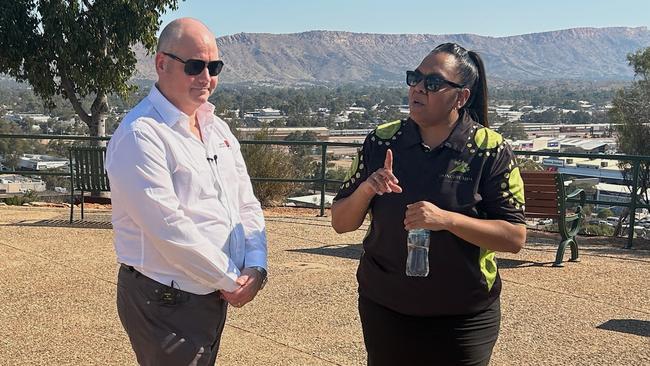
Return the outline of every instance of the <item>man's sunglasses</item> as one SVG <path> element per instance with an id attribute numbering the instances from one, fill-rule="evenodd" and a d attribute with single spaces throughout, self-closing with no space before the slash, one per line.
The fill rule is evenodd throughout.
<path id="1" fill-rule="evenodd" d="M 427 75 L 423 75 L 420 71 L 417 70 L 413 71 L 406 71 L 406 82 L 408 86 L 415 87 L 418 83 L 424 79 L 424 84 L 427 91 L 434 92 L 438 91 L 446 84 L 455 88 L 463 88 L 465 85 L 458 84 L 445 79 L 437 75 L 433 74 Z"/>
<path id="2" fill-rule="evenodd" d="M 175 60 L 184 64 L 184 71 L 187 75 L 194 76 L 200 74 L 207 66 L 210 76 L 217 76 L 221 72 L 224 65 L 223 60 L 218 60 L 206 62 L 207 61 L 193 59 L 185 60 L 182 59 L 173 54 L 165 52 L 161 52 L 165 55 Z"/>

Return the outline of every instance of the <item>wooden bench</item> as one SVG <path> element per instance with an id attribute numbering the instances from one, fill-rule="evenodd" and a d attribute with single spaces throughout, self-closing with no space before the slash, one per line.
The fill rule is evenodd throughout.
<path id="1" fill-rule="evenodd" d="M 110 187 L 108 177 L 104 165 L 106 151 L 106 147 L 83 146 L 85 147 L 71 147 L 69 151 L 70 153 L 69 158 L 71 181 L 71 194 L 70 201 L 71 205 L 70 214 L 70 224 L 73 220 L 74 200 L 75 191 L 80 191 L 81 213 L 81 219 L 84 220 L 84 196 L 85 192 L 110 192 Z"/>
<path id="2" fill-rule="evenodd" d="M 557 222 L 561 239 L 553 266 L 562 267 L 563 258 L 566 246 L 569 245 L 571 249 L 571 262 L 579 262 L 578 246 L 575 238 L 580 228 L 581 221 L 584 217 L 583 209 L 586 198 L 585 192 L 581 189 L 577 189 L 570 194 L 566 194 L 563 174 L 557 172 L 541 171 L 522 171 L 521 175 L 524 182 L 525 214 L 526 218 L 551 218 Z M 568 200 L 575 204 L 574 208 L 568 210 L 567 205 Z"/>

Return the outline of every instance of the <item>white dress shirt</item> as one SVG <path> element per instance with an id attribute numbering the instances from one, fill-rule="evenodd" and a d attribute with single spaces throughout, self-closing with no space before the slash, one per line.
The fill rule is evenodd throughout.
<path id="1" fill-rule="evenodd" d="M 239 287 L 235 281 L 244 267 L 260 266 L 267 269 L 267 249 L 264 219 L 259 201 L 255 198 L 239 144 L 224 121 L 214 115 L 214 106 L 207 102 L 198 109 L 197 114 L 203 140 L 198 139 L 189 129 L 189 117 L 174 106 L 154 86 L 148 95 L 124 118 L 108 144 L 106 159 L 106 169 L 110 180 L 115 248 L 118 262 L 131 266 L 146 276 L 166 285 L 197 294 L 207 294 L 217 290 L 233 291 Z"/>

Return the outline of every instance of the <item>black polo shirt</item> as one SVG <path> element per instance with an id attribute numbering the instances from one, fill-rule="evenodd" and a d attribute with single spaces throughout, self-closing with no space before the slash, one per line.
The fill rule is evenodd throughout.
<path id="1" fill-rule="evenodd" d="M 387 148 L 391 149 L 394 157 L 393 172 L 404 192 L 374 196 L 370 204 L 371 224 L 363 243 L 364 250 L 357 273 L 360 295 L 403 314 L 422 316 L 469 314 L 486 309 L 500 295 L 501 285 L 493 252 L 469 243 L 447 231 L 431 231 L 429 258 L 430 271 L 428 277 L 409 277 L 405 274 L 407 233 L 403 223 L 407 205 L 419 201 L 429 201 L 441 208 L 476 218 L 505 220 L 513 223 L 524 224 L 523 203 L 523 184 L 510 147 L 499 134 L 475 122 L 467 116 L 461 116 L 447 140 L 438 147 L 430 149 L 424 145 L 417 125 L 410 119 L 388 123 L 380 126 L 368 135 L 335 199 L 347 198 L 373 172 L 383 166 Z"/>

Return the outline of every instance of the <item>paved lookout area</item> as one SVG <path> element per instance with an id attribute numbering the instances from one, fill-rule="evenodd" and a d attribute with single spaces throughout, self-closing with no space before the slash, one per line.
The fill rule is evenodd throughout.
<path id="1" fill-rule="evenodd" d="M 117 267 L 113 250 L 109 210 L 89 211 L 86 221 L 67 225 L 68 210 L 62 209 L 0 206 L 0 365 L 135 365 L 135 361 L 115 310 L 115 288 Z M 650 365 L 650 246 L 640 242 L 634 250 L 621 249 L 624 239 L 598 238 L 580 238 L 582 263 L 569 263 L 563 268 L 552 268 L 557 237 L 530 231 L 527 247 L 517 255 L 500 254 L 499 264 L 504 286 L 502 297 L 503 327 L 490 365 Z M 231 308 L 222 343 L 218 365 L 364 365 L 365 357 L 356 305 L 355 269 L 361 252 L 360 243 L 366 229 L 339 236 L 329 227 L 329 218 L 318 218 L 315 210 L 278 209 L 266 211 L 269 242 L 270 281 L 254 302 L 241 309 Z"/>

